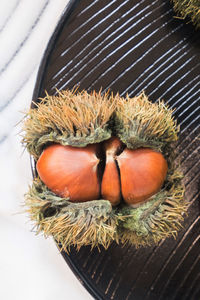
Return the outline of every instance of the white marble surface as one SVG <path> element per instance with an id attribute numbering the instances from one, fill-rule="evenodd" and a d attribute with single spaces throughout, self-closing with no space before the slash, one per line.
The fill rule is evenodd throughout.
<path id="1" fill-rule="evenodd" d="M 0 19 L 0 141 L 0 166 L 1 170 L 0 191 L 0 234 L 1 238 L 0 257 L 0 299 L 5 300 L 67 300 L 88 300 L 93 299 L 80 283 L 64 261 L 57 249 L 52 239 L 45 239 L 41 236 L 36 236 L 31 230 L 32 226 L 28 220 L 28 216 L 20 213 L 23 209 L 23 197 L 31 180 L 31 173 L 28 153 L 24 152 L 20 142 L 20 124 L 16 125 L 22 118 L 22 112 L 29 108 L 38 69 L 43 53 L 59 19 L 69 0 L 1 0 Z"/>

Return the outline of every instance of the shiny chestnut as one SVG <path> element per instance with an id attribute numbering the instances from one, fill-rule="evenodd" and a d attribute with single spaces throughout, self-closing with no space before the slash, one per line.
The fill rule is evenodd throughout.
<path id="1" fill-rule="evenodd" d="M 101 188 L 101 193 L 103 198 L 108 200 L 113 204 L 111 205 L 115 205 L 119 203 L 121 199 L 121 194 L 120 179 L 116 158 L 117 153 L 119 152 L 122 146 L 122 144 L 120 140 L 114 137 L 112 137 L 112 138 L 105 142 L 104 143 L 104 148 L 103 146 L 106 155 L 106 159 L 105 168 L 102 179 Z"/>
<path id="2" fill-rule="evenodd" d="M 99 199 L 100 191 L 98 179 L 97 168 L 99 161 L 96 155 L 96 145 L 89 145 L 83 148 L 77 148 L 69 146 L 63 146 L 59 144 L 55 144 L 46 148 L 41 155 L 36 165 L 39 176 L 46 186 L 50 189 L 56 194 L 62 197 L 69 197 L 72 202 L 81 202 Z"/>
<path id="3" fill-rule="evenodd" d="M 90 145 L 82 148 L 77 148 L 70 146 L 64 146 L 57 144 L 52 145 L 46 148 L 41 155 L 36 165 L 39 176 L 46 186 L 56 194 L 62 197 L 69 197 L 70 201 L 75 202 L 81 202 L 99 199 L 105 199 L 110 201 L 112 205 L 116 205 L 123 201 L 130 205 L 137 205 L 147 200 L 161 189 L 166 177 L 168 168 L 167 162 L 161 153 L 149 148 L 143 148 L 132 150 L 127 148 L 117 137 L 113 137 L 103 143 Z M 99 172 L 99 167 L 104 168 Z M 99 155 L 100 151 L 104 153 Z M 101 163 L 99 158 L 101 156 Z"/>
<path id="4" fill-rule="evenodd" d="M 162 154 L 158 152 L 148 148 L 141 148 L 136 150 L 125 149 L 117 158 L 118 166 L 119 164 L 121 183 L 121 190 L 123 198 L 125 202 L 132 205 L 142 203 L 160 190 L 163 184 L 167 174 L 168 166 L 166 161 Z"/>

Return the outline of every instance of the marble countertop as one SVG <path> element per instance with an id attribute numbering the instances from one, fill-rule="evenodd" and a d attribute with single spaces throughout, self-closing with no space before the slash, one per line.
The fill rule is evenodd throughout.
<path id="1" fill-rule="evenodd" d="M 0 233 L 1 237 L 0 260 L 0 279 L 1 283 L 0 298 L 4 300 L 53 300 L 57 299 L 62 300 L 66 299 L 75 300 L 88 300 L 92 298 L 77 279 L 64 261 L 52 239 L 46 239 L 42 236 L 35 236 L 27 215 L 22 213 L 24 196 L 32 179 L 29 156 L 20 143 L 21 120 L 24 112 L 28 110 L 32 96 L 38 70 L 45 48 L 69 0 L 36 0 L 32 1 L 26 0 L 2 0 L 0 12 L 0 39 L 1 43 L 0 52 L 0 161 L 1 170 L 0 191 L 1 196 L 0 205 Z"/>

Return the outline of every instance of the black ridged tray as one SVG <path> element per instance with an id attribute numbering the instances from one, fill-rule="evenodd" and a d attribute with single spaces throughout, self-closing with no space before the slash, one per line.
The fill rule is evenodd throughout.
<path id="1" fill-rule="evenodd" d="M 153 102 L 162 97 L 172 107 L 177 109 L 175 114 L 181 127 L 180 140 L 178 146 L 178 158 L 183 164 L 183 169 L 185 177 L 186 196 L 190 203 L 189 211 L 182 228 L 175 241 L 173 238 L 160 242 L 158 246 L 143 248 L 137 250 L 131 246 L 122 247 L 114 243 L 106 252 L 103 248 L 100 252 L 96 249 L 91 252 L 89 247 L 83 247 L 78 253 L 73 248 L 70 254 L 63 253 L 65 260 L 95 299 L 144 300 L 183 300 L 200 299 L 200 230 L 199 177 L 200 165 L 199 161 L 200 135 L 200 31 L 195 31 L 191 24 L 186 24 L 181 20 L 173 18 L 174 14 L 169 1 L 127 0 L 80 0 L 70 2 L 63 15 L 49 44 L 41 64 L 33 97 L 34 100 L 43 96 L 46 89 L 49 94 L 55 94 L 55 88 L 60 89 L 71 88 L 79 83 L 81 89 L 91 90 L 103 88 L 103 91 L 110 89 L 124 96 L 128 93 L 133 96 L 144 90 Z"/>

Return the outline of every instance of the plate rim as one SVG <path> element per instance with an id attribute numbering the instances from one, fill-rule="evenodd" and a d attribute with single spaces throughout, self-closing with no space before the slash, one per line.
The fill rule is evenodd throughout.
<path id="1" fill-rule="evenodd" d="M 33 90 L 31 103 L 30 105 L 32 108 L 33 104 L 34 106 L 33 101 L 38 99 L 44 74 L 44 70 L 46 69 L 50 55 L 53 50 L 53 46 L 55 42 L 59 35 L 60 31 L 64 25 L 66 21 L 67 18 L 69 18 L 73 11 L 76 5 L 77 5 L 82 1 L 80 0 L 69 0 L 69 1 L 64 10 L 62 14 L 58 20 L 55 28 L 48 42 L 44 52 L 42 56 L 36 78 L 35 85 Z M 102 296 L 98 290 L 91 286 L 88 282 L 86 277 L 75 265 L 70 257 L 66 252 L 62 251 L 60 251 L 59 246 L 55 240 L 54 241 L 62 257 L 78 280 L 81 284 L 88 292 L 94 299 L 101 300 L 103 299 Z M 35 170 L 34 161 L 30 155 L 30 162 L 32 174 L 33 178 L 35 174 Z"/>
<path id="2" fill-rule="evenodd" d="M 50 38 L 48 42 L 42 57 L 38 71 L 33 92 L 32 99 L 38 99 L 39 94 L 41 90 L 42 81 L 44 77 L 44 72 L 48 64 L 49 59 L 52 52 L 54 48 L 54 44 L 59 36 L 60 32 L 65 24 L 66 20 L 70 17 L 76 6 L 77 5 L 82 1 L 80 0 L 69 0 L 69 1 L 60 17 L 57 22 L 55 29 Z M 55 240 L 54 240 L 58 248 L 58 250 L 69 267 L 79 281 L 82 285 L 89 293 L 95 299 L 99 300 L 103 300 L 104 299 L 102 293 L 101 295 L 101 291 L 97 289 L 95 285 L 91 285 L 88 281 L 83 271 L 79 270 L 78 268 L 68 253 L 63 251 L 60 251 L 58 245 Z M 33 172 L 34 168 L 34 167 L 31 160 L 31 168 Z M 31 102 L 31 105 L 33 105 L 33 102 Z"/>

